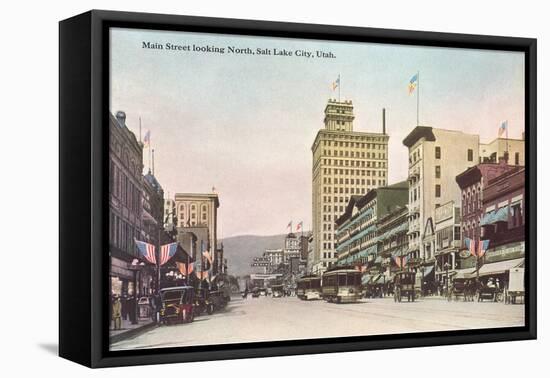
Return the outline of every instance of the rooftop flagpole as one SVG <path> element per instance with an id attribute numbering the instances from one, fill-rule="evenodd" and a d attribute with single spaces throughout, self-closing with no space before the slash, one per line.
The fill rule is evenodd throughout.
<path id="1" fill-rule="evenodd" d="M 418 70 L 417 75 L 417 126 L 420 126 L 419 117 L 419 107 L 420 99 L 419 101 L 420 95 L 420 75 Z"/>

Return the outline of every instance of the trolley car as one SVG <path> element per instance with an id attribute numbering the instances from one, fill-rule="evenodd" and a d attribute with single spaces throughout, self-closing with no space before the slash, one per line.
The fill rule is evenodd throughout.
<path id="1" fill-rule="evenodd" d="M 362 297 L 361 274 L 358 270 L 351 268 L 338 268 L 336 269 L 325 272 L 322 279 L 322 297 L 329 302 L 343 303 L 356 302 Z"/>
<path id="2" fill-rule="evenodd" d="M 306 300 L 321 299 L 321 278 L 315 275 L 309 275 L 301 278 L 297 281 L 296 294 L 297 297 L 302 300 Z"/>

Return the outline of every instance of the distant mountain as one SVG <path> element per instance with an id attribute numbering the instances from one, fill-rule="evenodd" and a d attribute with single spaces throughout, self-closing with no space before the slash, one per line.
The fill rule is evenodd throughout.
<path id="1" fill-rule="evenodd" d="M 224 256 L 228 261 L 228 273 L 232 275 L 238 276 L 256 272 L 262 272 L 261 268 L 254 268 L 250 266 L 254 257 L 261 257 L 265 249 L 274 249 L 283 248 L 286 234 L 263 236 L 249 235 L 245 235 L 230 237 L 222 239 L 224 250 Z"/>

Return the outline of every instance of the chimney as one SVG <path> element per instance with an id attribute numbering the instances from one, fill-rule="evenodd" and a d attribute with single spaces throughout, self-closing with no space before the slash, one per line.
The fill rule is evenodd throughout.
<path id="1" fill-rule="evenodd" d="M 116 118 L 120 126 L 125 126 L 126 115 L 124 111 L 117 111 L 116 116 Z"/>
<path id="2" fill-rule="evenodd" d="M 386 132 L 386 110 L 387 109 L 383 108 L 382 117 L 382 132 L 385 136 Z"/>

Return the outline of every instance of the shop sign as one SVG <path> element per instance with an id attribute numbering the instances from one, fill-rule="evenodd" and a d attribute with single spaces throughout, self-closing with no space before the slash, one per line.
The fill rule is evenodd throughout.
<path id="1" fill-rule="evenodd" d="M 489 249 L 486 254 L 486 262 L 491 262 L 523 257 L 525 253 L 525 242 L 520 242 L 518 243 L 513 243 L 497 247 L 493 249 Z"/>

